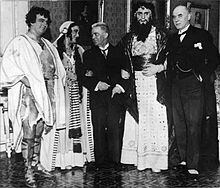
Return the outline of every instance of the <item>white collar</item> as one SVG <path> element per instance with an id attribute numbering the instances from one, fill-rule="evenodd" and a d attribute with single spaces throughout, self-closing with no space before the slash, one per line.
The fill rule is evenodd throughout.
<path id="1" fill-rule="evenodd" d="M 190 24 L 183 29 L 178 31 L 178 34 L 182 34 L 183 32 L 187 31 L 190 25 Z"/>
<path id="2" fill-rule="evenodd" d="M 109 45 L 109 43 L 108 43 L 103 47 L 98 47 L 102 50 L 104 50 L 108 49 Z"/>

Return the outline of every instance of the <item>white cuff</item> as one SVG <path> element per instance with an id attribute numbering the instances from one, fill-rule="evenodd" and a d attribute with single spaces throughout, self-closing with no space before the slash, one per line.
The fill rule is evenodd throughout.
<path id="1" fill-rule="evenodd" d="M 94 91 L 98 91 L 99 89 L 98 90 L 98 86 L 100 82 L 101 81 L 99 81 L 96 86 L 94 90 Z"/>
<path id="2" fill-rule="evenodd" d="M 125 93 L 125 91 L 123 87 L 121 85 L 117 84 L 115 85 L 120 88 L 122 91 L 122 93 Z"/>

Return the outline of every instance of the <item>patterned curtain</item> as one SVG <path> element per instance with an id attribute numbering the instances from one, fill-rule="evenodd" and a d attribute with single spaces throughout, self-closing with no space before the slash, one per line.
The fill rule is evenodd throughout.
<path id="1" fill-rule="evenodd" d="M 105 0 L 104 7 L 104 22 L 105 22 L 109 25 L 110 31 L 110 42 L 113 44 L 117 44 L 117 43 L 126 32 L 126 0 L 119 1 L 117 0 Z"/>

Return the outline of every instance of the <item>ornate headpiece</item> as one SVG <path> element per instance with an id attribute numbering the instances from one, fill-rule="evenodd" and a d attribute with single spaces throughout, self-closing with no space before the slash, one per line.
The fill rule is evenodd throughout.
<path id="1" fill-rule="evenodd" d="M 53 43 L 57 48 L 57 42 L 59 38 L 63 36 L 63 35 L 67 33 L 68 30 L 70 25 L 73 23 L 76 23 L 73 21 L 68 21 L 64 22 L 60 27 L 59 30 L 60 33 L 58 37 Z"/>

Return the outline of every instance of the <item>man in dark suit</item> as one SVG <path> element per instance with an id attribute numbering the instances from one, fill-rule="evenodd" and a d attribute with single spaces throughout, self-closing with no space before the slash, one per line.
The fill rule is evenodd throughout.
<path id="1" fill-rule="evenodd" d="M 172 86 L 172 96 L 173 118 L 175 129 L 177 144 L 181 160 L 181 164 L 187 165 L 188 172 L 192 175 L 199 175 L 198 167 L 200 156 L 202 122 L 204 117 L 209 118 L 207 115 L 206 106 L 210 104 L 206 102 L 207 87 L 213 87 L 213 83 L 212 76 L 219 62 L 219 55 L 217 49 L 213 44 L 211 35 L 205 30 L 196 28 L 190 25 L 191 14 L 190 13 L 186 6 L 180 5 L 173 10 L 173 22 L 178 31 L 179 32 L 173 34 L 168 40 L 167 45 L 167 67 L 168 77 L 171 78 Z"/>
<path id="2" fill-rule="evenodd" d="M 122 142 L 124 127 L 123 122 L 125 114 L 124 97 L 130 75 L 126 71 L 122 70 L 124 60 L 123 59 L 123 53 L 116 47 L 115 47 L 108 42 L 109 32 L 109 27 L 104 23 L 100 22 L 92 25 L 92 38 L 94 46 L 83 54 L 83 63 L 85 72 L 83 78 L 83 84 L 90 90 L 90 105 L 92 118 L 94 141 L 95 161 L 96 167 L 100 168 L 108 166 L 113 164 L 117 166 L 120 162 Z"/>

